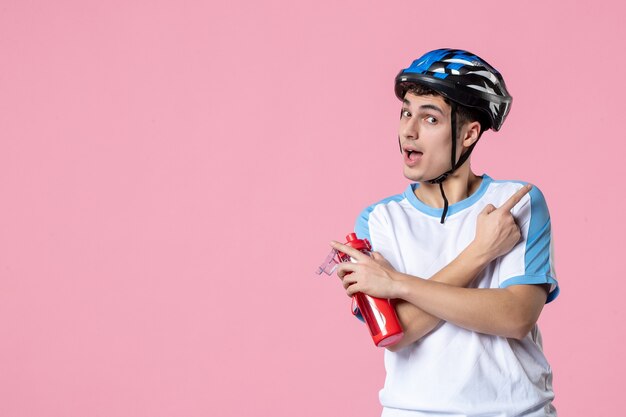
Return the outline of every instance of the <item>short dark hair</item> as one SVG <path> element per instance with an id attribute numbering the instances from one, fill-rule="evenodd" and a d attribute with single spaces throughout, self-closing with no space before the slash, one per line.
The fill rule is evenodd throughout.
<path id="1" fill-rule="evenodd" d="M 480 123 L 481 129 L 479 134 L 479 138 L 485 130 L 490 129 L 490 123 L 488 117 L 480 110 L 465 106 L 460 104 L 456 104 L 457 136 L 459 135 L 462 127 L 467 123 L 476 121 Z M 413 83 L 408 83 L 407 86 L 405 95 L 410 92 L 418 96 L 429 95 L 442 97 L 445 102 L 450 105 L 451 101 L 446 97 L 434 90 L 421 84 Z"/>

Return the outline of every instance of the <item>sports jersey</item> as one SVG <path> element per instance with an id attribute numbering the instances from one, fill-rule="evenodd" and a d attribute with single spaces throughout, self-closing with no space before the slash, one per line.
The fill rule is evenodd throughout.
<path id="1" fill-rule="evenodd" d="M 553 397 L 551 369 L 543 353 L 540 333 L 537 324 L 522 341 L 478 333 L 444 321 L 426 336 L 397 352 L 385 351 L 386 381 L 379 395 L 384 416 L 413 417 L 424 416 L 556 416 L 551 403 Z M 471 196 L 449 207 L 445 223 L 440 223 L 442 209 L 433 208 L 420 201 L 415 194 L 418 183 L 409 185 L 403 193 L 383 200 L 365 209 L 357 219 L 355 231 L 358 237 L 370 239 L 373 249 L 385 257 L 397 271 L 427 280 L 458 256 L 474 238 L 478 214 L 489 204 L 499 207 L 524 185 L 520 182 L 494 180 L 485 174 L 479 187 Z M 491 262 L 475 279 L 470 286 L 478 288 L 501 288 L 522 284 L 551 284 L 547 302 L 556 298 L 559 292 L 554 270 L 550 218 L 544 197 L 536 186 L 511 211 L 520 228 L 522 239 L 510 252 Z"/>

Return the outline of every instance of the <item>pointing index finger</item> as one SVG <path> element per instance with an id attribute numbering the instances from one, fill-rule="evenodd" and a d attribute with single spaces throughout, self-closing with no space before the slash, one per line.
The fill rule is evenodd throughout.
<path id="1" fill-rule="evenodd" d="M 344 253 L 360 262 L 368 256 L 364 254 L 363 253 L 356 249 L 336 241 L 332 241 L 331 244 L 332 247 L 337 250 Z"/>
<path id="2" fill-rule="evenodd" d="M 524 196 L 532 189 L 532 184 L 526 184 L 510 197 L 500 208 L 501 209 L 509 211 L 518 203 L 519 203 Z"/>

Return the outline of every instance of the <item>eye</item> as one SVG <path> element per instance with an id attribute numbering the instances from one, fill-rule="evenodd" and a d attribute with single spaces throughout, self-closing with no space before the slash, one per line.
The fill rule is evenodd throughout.
<path id="1" fill-rule="evenodd" d="M 411 115 L 410 111 L 406 109 L 402 109 L 401 112 L 401 118 L 408 117 L 406 118 L 411 117 Z"/>
<path id="2" fill-rule="evenodd" d="M 437 119 L 435 117 L 431 116 L 427 116 L 425 119 L 427 123 L 431 124 L 435 124 L 437 123 Z"/>

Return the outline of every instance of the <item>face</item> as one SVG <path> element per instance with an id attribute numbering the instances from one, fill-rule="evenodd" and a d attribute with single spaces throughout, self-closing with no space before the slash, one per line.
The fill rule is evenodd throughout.
<path id="1" fill-rule="evenodd" d="M 403 170 L 406 177 L 413 181 L 425 181 L 436 178 L 451 168 L 451 136 L 450 107 L 441 96 L 418 96 L 409 92 L 405 96 L 402 107 L 399 129 L 399 138 L 403 156 Z"/>

